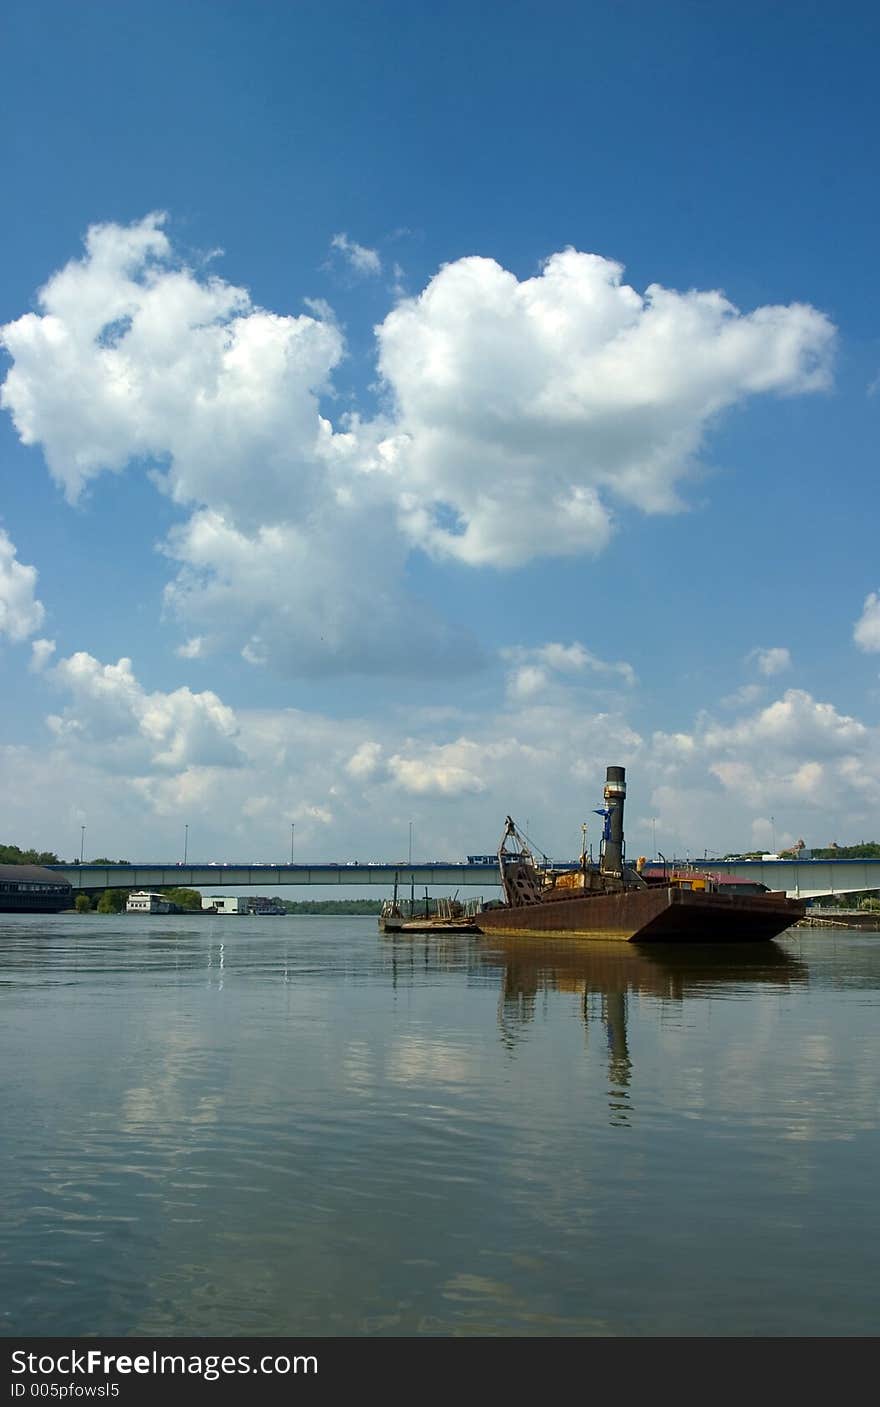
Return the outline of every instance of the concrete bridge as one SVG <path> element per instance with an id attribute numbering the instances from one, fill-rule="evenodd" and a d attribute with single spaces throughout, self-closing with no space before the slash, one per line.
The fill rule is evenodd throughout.
<path id="1" fill-rule="evenodd" d="M 373 886 L 391 889 L 397 879 L 402 890 L 446 887 L 477 886 L 489 889 L 500 884 L 497 863 L 474 865 L 464 862 L 418 862 L 399 864 L 377 864 L 320 862 L 289 864 L 185 864 L 177 862 L 137 862 L 130 864 L 58 864 L 45 867 L 63 876 L 77 890 L 93 892 L 119 888 L 149 890 L 173 886 L 199 889 L 203 894 L 220 893 L 234 887 L 272 889 L 282 886 L 340 886 L 360 889 Z"/>
<path id="2" fill-rule="evenodd" d="M 154 890 L 170 886 L 192 887 L 206 894 L 218 893 L 234 887 L 273 889 L 284 886 L 334 886 L 361 889 L 374 886 L 390 890 L 397 879 L 401 889 L 476 887 L 489 890 L 499 885 L 497 865 L 425 861 L 401 864 L 364 864 L 321 862 L 293 864 L 183 864 L 176 862 L 143 862 L 121 865 L 89 864 L 60 864 L 47 867 L 67 878 L 75 890 L 91 892 L 117 888 Z M 725 861 L 711 860 L 692 861 L 693 869 L 758 882 L 773 890 L 784 891 L 791 897 L 809 898 L 880 889 L 880 860 L 836 859 L 826 860 Z"/>

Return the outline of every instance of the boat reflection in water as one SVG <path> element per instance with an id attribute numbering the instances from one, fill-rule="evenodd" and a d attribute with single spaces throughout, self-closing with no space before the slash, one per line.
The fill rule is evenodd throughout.
<path id="1" fill-rule="evenodd" d="M 711 945 L 645 945 L 572 941 L 527 943 L 520 939 L 487 941 L 481 952 L 482 963 L 501 969 L 502 983 L 499 1005 L 499 1025 L 504 1043 L 514 1045 L 522 1033 L 522 1028 L 534 1018 L 538 995 L 555 992 L 574 993 L 581 997 L 582 1014 L 587 1031 L 598 1021 L 604 1026 L 607 1044 L 610 1123 L 628 1123 L 632 1063 L 628 1040 L 628 1003 L 632 994 L 642 994 L 677 1004 L 727 986 L 732 991 L 743 985 L 785 987 L 804 984 L 808 979 L 808 966 L 772 943 L 752 946 Z"/>
<path id="2" fill-rule="evenodd" d="M 728 943 L 644 944 L 609 941 L 486 936 L 469 938 L 424 934 L 389 939 L 394 986 L 420 968 L 426 971 L 461 971 L 484 978 L 488 968 L 500 974 L 498 1021 L 501 1042 L 513 1051 L 535 1018 L 539 998 L 555 993 L 577 995 L 588 1038 L 597 1027 L 604 1030 L 607 1053 L 611 1123 L 628 1123 L 629 1093 L 633 1072 L 628 1036 L 629 1004 L 632 998 L 648 997 L 678 1007 L 689 999 L 734 996 L 744 987 L 784 988 L 807 984 L 809 966 L 774 943 L 732 945 Z"/>

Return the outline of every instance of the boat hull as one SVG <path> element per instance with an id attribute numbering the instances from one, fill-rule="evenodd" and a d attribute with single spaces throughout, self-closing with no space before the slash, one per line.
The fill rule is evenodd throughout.
<path id="1" fill-rule="evenodd" d="M 806 904 L 779 894 L 738 896 L 721 893 L 685 890 L 669 886 L 653 886 L 608 894 L 583 895 L 486 910 L 475 917 L 480 931 L 488 934 L 588 938 L 645 942 L 670 942 L 769 941 L 803 917 Z"/>
<path id="2" fill-rule="evenodd" d="M 378 922 L 380 933 L 429 933 L 436 932 L 448 934 L 467 933 L 480 932 L 476 918 L 448 919 L 439 919 L 431 917 L 419 919 L 408 919 L 390 918 L 382 916 Z"/>

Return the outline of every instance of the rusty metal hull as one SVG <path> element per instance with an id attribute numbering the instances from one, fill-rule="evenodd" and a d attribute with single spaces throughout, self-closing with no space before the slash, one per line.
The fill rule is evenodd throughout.
<path id="1" fill-rule="evenodd" d="M 616 893 L 583 895 L 486 910 L 475 917 L 480 931 L 488 934 L 566 936 L 645 942 L 670 942 L 769 941 L 803 917 L 805 903 L 775 894 L 744 896 L 685 890 L 668 886 L 653 886 Z"/>

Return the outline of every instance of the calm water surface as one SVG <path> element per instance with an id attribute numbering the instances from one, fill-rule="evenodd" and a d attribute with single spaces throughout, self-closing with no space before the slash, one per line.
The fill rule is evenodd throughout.
<path id="1" fill-rule="evenodd" d="M 880 1328 L 880 1248 L 877 1171 L 880 1161 L 880 935 L 806 931 L 754 949 L 635 949 L 629 945 L 555 945 L 475 938 L 379 937 L 374 919 L 85 916 L 0 918 L 0 1335 L 515 1335 L 874 1335 Z"/>

